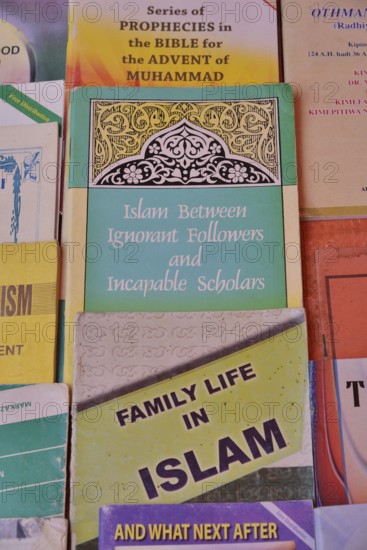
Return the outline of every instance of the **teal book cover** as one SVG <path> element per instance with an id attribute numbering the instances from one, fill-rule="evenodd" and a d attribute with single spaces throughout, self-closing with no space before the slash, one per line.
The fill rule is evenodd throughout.
<path id="1" fill-rule="evenodd" d="M 0 445 L 1 449 L 0 464 L 0 518 L 63 517 L 65 509 L 66 465 L 69 399 L 67 386 L 63 384 L 36 384 L 34 385 L 0 385 Z"/>
<path id="2" fill-rule="evenodd" d="M 78 88 L 70 95 L 68 182 L 64 255 L 67 288 L 65 324 L 72 327 L 77 311 L 188 311 L 269 309 L 302 306 L 297 183 L 295 155 L 293 100 L 291 86 L 276 85 L 236 86 L 210 86 L 194 89 Z M 72 346 L 67 343 L 65 358 L 65 381 L 72 382 Z"/>

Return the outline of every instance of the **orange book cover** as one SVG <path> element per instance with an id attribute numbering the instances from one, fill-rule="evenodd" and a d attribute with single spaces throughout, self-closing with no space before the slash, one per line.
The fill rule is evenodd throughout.
<path id="1" fill-rule="evenodd" d="M 301 235 L 304 303 L 307 315 L 309 340 L 309 359 L 367 357 L 367 346 L 363 333 L 367 307 L 367 294 L 364 290 L 367 286 L 367 250 L 366 245 L 367 219 L 346 219 L 342 220 L 332 220 L 301 222 Z"/>
<path id="2" fill-rule="evenodd" d="M 367 345 L 365 337 L 365 321 L 367 310 L 367 247 L 361 248 L 341 248 L 336 250 L 335 257 L 331 259 L 328 251 L 319 251 L 319 261 L 317 265 L 317 269 L 320 312 L 320 316 L 323 322 L 323 332 L 324 354 L 327 358 L 343 359 L 367 356 Z"/>
<path id="3" fill-rule="evenodd" d="M 314 382 L 314 414 L 313 429 L 314 439 L 313 443 L 314 451 L 315 480 L 317 489 L 316 496 L 319 505 L 334 505 L 347 503 L 347 497 L 343 477 L 343 467 L 342 444 L 339 427 L 340 418 L 338 413 L 336 387 L 332 360 L 322 360 L 311 363 L 313 372 L 311 378 Z"/>
<path id="4" fill-rule="evenodd" d="M 301 223 L 303 250 L 303 272 L 304 292 L 309 328 L 309 355 L 312 360 L 311 373 L 314 414 L 313 425 L 315 470 L 317 501 L 321 506 L 366 502 L 367 482 L 365 467 L 367 451 L 364 433 L 366 400 L 363 388 L 365 383 L 367 368 L 367 356 L 367 344 L 365 336 L 365 321 L 367 310 L 367 254 L 366 239 L 367 219 L 306 222 Z"/>

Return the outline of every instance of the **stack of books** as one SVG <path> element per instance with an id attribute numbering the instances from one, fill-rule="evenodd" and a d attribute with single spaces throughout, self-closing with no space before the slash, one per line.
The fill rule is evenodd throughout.
<path id="1" fill-rule="evenodd" d="M 366 501 L 364 416 L 366 358 L 364 330 L 366 264 L 367 192 L 362 145 L 367 44 L 364 40 L 367 12 L 359 1 L 352 7 L 270 0 L 211 3 L 93 3 L 83 0 L 77 3 L 0 3 L 0 259 L 2 266 L 0 277 L 0 442 L 0 548 L 113 549 L 125 546 L 186 545 L 244 544 L 255 549 L 362 548 L 364 505 Z M 341 527 L 352 513 L 355 522 L 353 538 Z M 344 532 L 335 543 L 335 524 Z"/>

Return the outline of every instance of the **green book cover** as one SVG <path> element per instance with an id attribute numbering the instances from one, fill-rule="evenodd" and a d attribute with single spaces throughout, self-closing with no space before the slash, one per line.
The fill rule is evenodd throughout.
<path id="1" fill-rule="evenodd" d="M 298 210 L 292 91 L 289 85 L 266 86 L 206 87 L 196 89 L 80 88 L 71 93 L 70 104 L 68 182 L 64 252 L 67 291 L 65 316 L 66 328 L 70 331 L 78 311 L 127 311 L 242 310 L 302 306 Z M 72 383 L 72 345 L 66 341 L 65 356 L 65 381 Z"/>
<path id="2" fill-rule="evenodd" d="M 36 385 L 0 385 L 0 439 L 1 445 L 0 468 L 0 518 L 63 516 L 65 507 L 66 464 L 69 398 L 67 385 L 61 384 L 34 384 Z"/>

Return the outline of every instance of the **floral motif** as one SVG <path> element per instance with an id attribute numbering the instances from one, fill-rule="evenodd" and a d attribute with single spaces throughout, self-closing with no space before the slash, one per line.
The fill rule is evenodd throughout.
<path id="1" fill-rule="evenodd" d="M 246 177 L 247 177 L 247 168 L 244 166 L 240 166 L 239 164 L 235 164 L 234 167 L 229 168 L 228 173 L 228 178 L 232 180 L 234 184 L 235 183 L 242 183 L 244 182 Z"/>
<path id="2" fill-rule="evenodd" d="M 210 145 L 210 152 L 213 154 L 220 154 L 222 150 L 221 146 L 218 144 L 214 143 Z"/>
<path id="3" fill-rule="evenodd" d="M 152 154 L 158 154 L 160 152 L 160 148 L 158 144 L 156 143 L 152 143 L 148 148 L 149 153 Z"/>
<path id="4" fill-rule="evenodd" d="M 124 170 L 123 178 L 129 183 L 138 184 L 140 180 L 144 179 L 143 178 L 143 174 L 141 169 L 133 165 L 127 167 L 125 167 Z"/>
<path id="5" fill-rule="evenodd" d="M 112 185 L 137 184 L 141 186 L 214 185 L 270 185 L 279 184 L 270 171 L 253 160 L 248 158 L 230 154 L 226 145 L 216 135 L 193 124 L 185 119 L 168 130 L 157 132 L 146 144 L 144 152 L 139 156 L 130 157 L 117 162 L 106 170 L 95 183 L 95 185 Z"/>
<path id="6" fill-rule="evenodd" d="M 126 160 L 140 155 L 143 148 L 147 154 L 157 154 L 156 149 L 150 150 L 152 136 L 168 130 L 184 120 L 219 138 L 221 147 L 225 146 L 234 155 L 251 159 L 271 172 L 279 180 L 279 142 L 277 128 L 277 99 L 267 99 L 218 102 L 206 101 L 187 101 L 183 102 L 171 101 L 164 102 L 140 101 L 98 101 L 93 104 L 93 141 L 90 178 L 95 181 L 101 173 L 105 173 L 109 166 L 121 160 Z M 213 150 L 212 154 L 223 155 L 224 151 Z M 158 154 L 162 154 L 162 148 Z"/>

